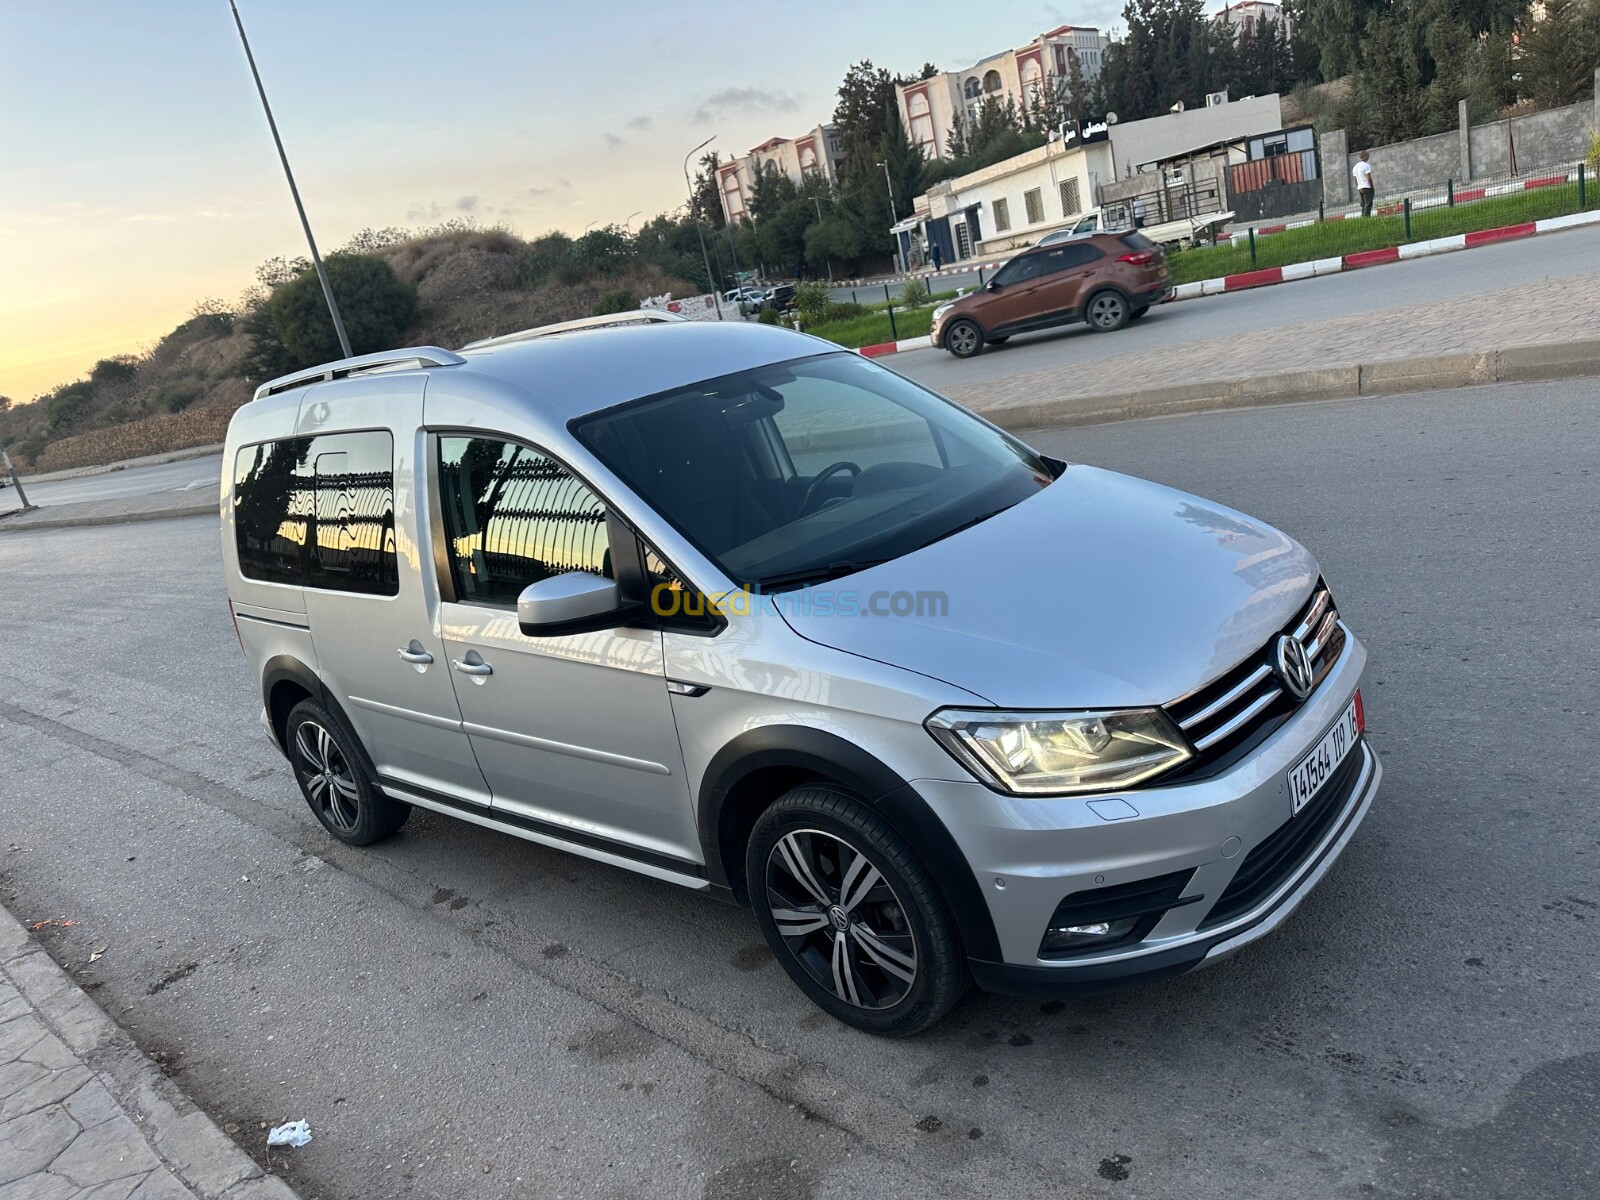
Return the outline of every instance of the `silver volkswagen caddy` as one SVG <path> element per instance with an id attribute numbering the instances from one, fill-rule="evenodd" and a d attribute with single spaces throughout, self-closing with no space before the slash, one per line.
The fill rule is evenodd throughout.
<path id="1" fill-rule="evenodd" d="M 233 419 L 226 442 L 223 549 L 232 614 L 263 699 L 262 723 L 287 757 L 312 812 L 335 838 L 359 846 L 396 832 L 416 806 L 749 905 L 782 966 L 815 1003 L 850 1026 L 898 1036 L 927 1029 L 971 984 L 1010 994 L 1061 996 L 1180 973 L 1272 931 L 1327 872 L 1369 809 L 1382 772 L 1365 736 L 1359 680 L 1365 659 L 1306 548 L 1242 513 L 1135 478 L 1047 457 L 954 404 L 850 351 L 776 327 L 652 320 L 633 314 L 511 334 L 453 352 L 426 346 L 340 361 L 266 383 Z"/>

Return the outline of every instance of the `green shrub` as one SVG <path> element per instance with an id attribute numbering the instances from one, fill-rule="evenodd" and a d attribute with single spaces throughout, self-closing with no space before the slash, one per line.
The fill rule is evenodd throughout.
<path id="1" fill-rule="evenodd" d="M 914 309 L 919 308 L 929 300 L 929 289 L 926 282 L 920 279 L 910 279 L 903 284 L 901 296 L 901 302 L 906 306 Z"/>
<path id="2" fill-rule="evenodd" d="M 404 330 L 415 321 L 418 311 L 416 290 L 398 279 L 386 261 L 369 255 L 341 254 L 328 257 L 325 266 L 354 354 L 370 353 L 395 346 Z M 309 270 L 275 291 L 267 305 L 271 326 L 279 342 L 300 367 L 341 358 L 342 353 L 317 275 Z"/>
<path id="3" fill-rule="evenodd" d="M 136 374 L 136 363 L 127 357 L 117 357 L 100 360 L 95 364 L 90 373 L 90 382 L 96 385 L 130 382 Z"/>
<path id="4" fill-rule="evenodd" d="M 628 288 L 617 288 L 602 294 L 596 303 L 594 311 L 596 315 L 626 312 L 639 308 L 639 298 Z"/>
<path id="5" fill-rule="evenodd" d="M 762 309 L 757 318 L 758 322 L 765 325 L 778 325 L 783 323 L 781 314 L 777 310 L 769 308 Z"/>
<path id="6" fill-rule="evenodd" d="M 831 322 L 855 319 L 869 314 L 872 310 L 867 306 L 853 302 L 829 303 L 824 311 L 821 318 L 823 322 Z"/>
<path id="7" fill-rule="evenodd" d="M 573 257 L 573 240 L 563 233 L 552 233 L 536 239 L 529 244 L 518 260 L 518 280 L 523 287 L 535 286 L 554 273 L 561 267 L 571 262 Z"/>
<path id="8" fill-rule="evenodd" d="M 160 409 L 170 413 L 178 412 L 188 407 L 201 397 L 202 390 L 194 381 L 183 380 L 164 385 L 156 391 L 155 404 Z"/>
<path id="9" fill-rule="evenodd" d="M 819 282 L 808 282 L 798 285 L 794 298 L 794 306 L 808 326 L 823 320 L 831 302 L 827 286 Z"/>
<path id="10" fill-rule="evenodd" d="M 52 436 L 72 432 L 74 426 L 93 400 L 93 383 L 86 380 L 81 380 L 57 389 L 46 403 L 47 431 Z"/>

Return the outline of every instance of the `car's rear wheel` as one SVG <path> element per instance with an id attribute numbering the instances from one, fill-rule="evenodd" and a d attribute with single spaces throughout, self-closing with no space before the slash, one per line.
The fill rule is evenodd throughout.
<path id="1" fill-rule="evenodd" d="M 982 330 L 975 322 L 968 320 L 959 320 L 951 325 L 944 335 L 944 347 L 958 358 L 965 359 L 980 353 L 984 346 L 985 338 Z"/>
<path id="2" fill-rule="evenodd" d="M 408 818 L 412 808 L 383 794 L 366 771 L 353 734 L 322 705 L 308 699 L 292 708 L 285 726 L 288 757 L 304 797 L 316 818 L 332 835 L 347 844 L 361 847 L 396 832 Z"/>
<path id="3" fill-rule="evenodd" d="M 1120 293 L 1108 289 L 1095 293 L 1088 301 L 1085 307 L 1085 319 L 1094 332 L 1111 332 L 1119 330 L 1126 326 L 1130 319 L 1130 307 L 1127 301 Z"/>
<path id="4" fill-rule="evenodd" d="M 970 983 L 955 922 L 932 877 L 894 828 L 847 790 L 825 784 L 805 784 L 790 791 L 759 816 L 747 847 L 746 874 L 752 903 L 766 939 L 786 971 L 816 1004 L 838 1019 L 866 1032 L 905 1037 L 929 1029 L 957 1003 Z"/>

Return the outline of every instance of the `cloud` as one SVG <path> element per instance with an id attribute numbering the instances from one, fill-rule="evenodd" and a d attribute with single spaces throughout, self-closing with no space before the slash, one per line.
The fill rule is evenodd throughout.
<path id="1" fill-rule="evenodd" d="M 614 149 L 620 148 L 626 144 L 625 140 L 621 137 L 611 132 L 607 132 L 603 134 L 603 140 L 607 148 Z"/>
<path id="2" fill-rule="evenodd" d="M 632 118 L 627 122 L 627 126 L 630 130 L 641 131 L 648 130 L 652 125 L 652 118 L 647 115 L 640 115 Z"/>
<path id="3" fill-rule="evenodd" d="M 178 219 L 174 214 L 166 213 L 146 213 L 140 212 L 128 216 L 123 219 L 128 222 L 152 222 L 167 223 L 174 222 Z"/>
<path id="4" fill-rule="evenodd" d="M 704 124 L 720 117 L 786 113 L 795 112 L 799 107 L 799 98 L 784 92 L 751 87 L 723 89 L 707 97 L 696 109 L 693 115 L 695 123 Z"/>
<path id="5" fill-rule="evenodd" d="M 458 211 L 469 213 L 477 211 L 482 203 L 481 198 L 476 195 L 467 195 L 457 199 L 454 204 L 454 208 Z"/>
<path id="6" fill-rule="evenodd" d="M 572 188 L 571 182 L 565 178 L 557 177 L 550 186 L 535 186 L 527 188 L 527 194 L 540 198 L 547 198 L 562 192 L 570 192 Z"/>

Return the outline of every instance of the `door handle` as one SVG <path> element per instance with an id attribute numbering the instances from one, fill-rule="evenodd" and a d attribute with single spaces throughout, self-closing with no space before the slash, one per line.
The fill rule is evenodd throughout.
<path id="1" fill-rule="evenodd" d="M 431 665 L 434 661 L 433 655 L 423 650 L 414 650 L 402 646 L 397 652 L 400 659 L 409 664 L 420 666 Z"/>
<path id="2" fill-rule="evenodd" d="M 483 661 L 472 662 L 458 659 L 452 660 L 452 665 L 455 670 L 464 675 L 481 678 L 493 675 L 493 669 L 491 665 Z"/>

